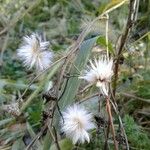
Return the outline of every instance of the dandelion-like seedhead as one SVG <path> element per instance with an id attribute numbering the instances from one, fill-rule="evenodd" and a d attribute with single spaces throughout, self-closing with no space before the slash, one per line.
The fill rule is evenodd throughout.
<path id="1" fill-rule="evenodd" d="M 19 58 L 23 61 L 24 65 L 30 69 L 34 67 L 37 69 L 35 70 L 43 70 L 50 66 L 50 65 L 52 62 L 53 53 L 47 50 L 49 45 L 49 42 L 47 41 L 42 41 L 42 37 L 37 34 L 34 33 L 30 36 L 24 36 L 23 38 L 23 42 L 21 47 L 17 50 L 17 54 Z"/>
<path id="2" fill-rule="evenodd" d="M 89 130 L 94 128 L 95 126 L 93 122 L 92 121 L 92 114 L 87 112 L 86 110 L 78 105 L 74 105 L 72 106 L 67 108 L 67 109 L 64 113 L 63 111 L 63 116 L 64 122 L 62 119 L 61 124 L 61 128 L 62 130 L 68 138 L 70 138 L 73 142 L 75 145 L 78 141 L 80 143 L 84 143 L 85 141 L 90 142 L 90 137 L 88 131 Z"/>
<path id="3" fill-rule="evenodd" d="M 109 83 L 111 80 L 111 78 L 113 74 L 113 61 L 112 59 L 110 60 L 107 59 L 106 56 L 102 56 L 104 57 L 97 59 L 99 60 L 95 59 L 94 60 L 94 61 L 89 60 L 90 64 L 85 72 L 86 73 L 82 76 L 78 78 L 84 79 L 90 83 L 95 84 L 96 84 L 96 86 L 100 88 L 102 94 L 108 96 L 109 87 Z"/>

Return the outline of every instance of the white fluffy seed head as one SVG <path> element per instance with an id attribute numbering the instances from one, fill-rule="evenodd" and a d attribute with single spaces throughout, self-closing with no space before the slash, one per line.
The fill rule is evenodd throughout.
<path id="1" fill-rule="evenodd" d="M 23 37 L 23 39 L 22 46 L 18 49 L 17 50 L 17 54 L 19 58 L 23 61 L 24 65 L 25 66 L 30 69 L 34 67 L 37 69 L 35 70 L 40 70 L 40 71 L 45 69 L 50 66 L 51 62 L 52 64 L 53 53 L 47 50 L 49 45 L 49 42 L 47 41 L 42 41 L 42 37 L 37 34 L 33 33 L 31 36 L 27 36 Z"/>
<path id="2" fill-rule="evenodd" d="M 111 59 L 112 60 L 107 60 L 106 56 L 102 56 L 102 57 L 97 60 L 98 59 L 94 59 L 94 61 L 91 61 L 90 59 L 90 67 L 89 65 L 87 70 L 86 70 L 84 75 L 78 78 L 84 79 L 90 83 L 95 84 L 96 84 L 97 87 L 99 87 L 103 95 L 109 96 L 108 95 L 109 83 L 111 80 L 111 78 L 113 74 L 113 60 Z"/>
<path id="3" fill-rule="evenodd" d="M 68 138 L 70 138 L 73 142 L 75 145 L 78 141 L 80 143 L 84 143 L 85 141 L 90 142 L 90 137 L 88 131 L 89 130 L 94 128 L 95 126 L 93 122 L 92 114 L 87 112 L 86 110 L 78 105 L 74 105 L 72 106 L 67 108 L 67 109 L 64 113 L 63 111 L 63 116 L 64 122 L 62 119 L 61 122 L 61 128 L 62 130 Z"/>

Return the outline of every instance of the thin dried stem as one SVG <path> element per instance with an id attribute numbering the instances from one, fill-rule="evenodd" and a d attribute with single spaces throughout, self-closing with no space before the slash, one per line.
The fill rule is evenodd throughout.
<path id="1" fill-rule="evenodd" d="M 78 95 L 81 94 L 91 87 L 93 84 L 88 84 L 88 85 L 83 88 L 83 89 L 78 92 Z"/>
<path id="2" fill-rule="evenodd" d="M 44 134 L 43 133 L 47 128 L 47 124 L 45 124 L 43 128 L 41 130 L 34 138 L 26 148 L 25 150 L 30 150 L 30 149 L 37 140 L 41 138 L 40 137 Z"/>
<path id="3" fill-rule="evenodd" d="M 109 136 L 110 126 L 110 122 L 108 122 L 108 125 L 106 133 L 105 142 L 104 146 L 104 150 L 108 150 L 108 142 Z"/>
<path id="4" fill-rule="evenodd" d="M 147 99 L 136 96 L 132 94 L 128 93 L 121 92 L 120 94 L 126 97 L 133 98 L 133 99 L 142 101 L 148 103 L 150 103 L 150 99 Z"/>
<path id="5" fill-rule="evenodd" d="M 56 130 L 54 126 L 52 127 L 50 127 L 48 126 L 49 131 L 54 142 L 57 150 L 61 150 L 58 142 L 57 134 Z"/>
<path id="6" fill-rule="evenodd" d="M 106 44 L 107 56 L 107 60 L 109 60 L 109 55 L 108 42 L 108 27 L 109 23 L 108 25 L 109 17 L 109 16 L 110 15 L 106 14 L 106 32 L 105 30 L 106 34 L 105 32 L 106 36 Z"/>
<path id="7" fill-rule="evenodd" d="M 125 30 L 121 37 L 120 41 L 119 39 L 119 44 L 118 44 L 119 46 L 117 51 L 118 51 L 117 55 L 117 59 L 115 63 L 114 72 L 114 80 L 113 87 L 114 85 L 113 92 L 114 98 L 115 96 L 116 90 L 118 78 L 119 65 L 120 59 L 121 54 L 124 48 L 126 42 L 128 38 L 129 32 L 130 32 L 133 25 L 135 18 L 134 20 L 135 14 L 135 12 L 136 10 L 134 6 L 136 5 L 137 1 L 138 0 L 130 0 L 130 3 L 129 7 L 130 5 L 129 9 L 129 13 L 127 22 Z"/>
<path id="8" fill-rule="evenodd" d="M 110 124 L 111 129 L 114 142 L 114 144 L 115 150 L 118 150 L 118 144 L 115 137 L 115 131 L 112 117 L 111 108 L 109 98 L 108 96 L 106 99 L 106 109 L 108 113 Z"/>
<path id="9" fill-rule="evenodd" d="M 129 150 L 129 145 L 127 136 L 123 125 L 121 117 L 120 117 L 118 109 L 117 109 L 115 104 L 110 100 L 111 103 L 115 112 L 117 115 L 119 120 L 120 126 L 122 130 L 123 134 L 125 138 L 126 146 L 127 150 Z"/>
<path id="10" fill-rule="evenodd" d="M 56 145 L 58 150 L 61 150 L 59 144 L 57 134 L 57 132 L 54 126 L 53 127 L 54 133 Z"/>
<path id="11" fill-rule="evenodd" d="M 78 102 L 79 104 L 84 102 L 88 100 L 88 99 L 92 99 L 90 98 L 95 97 L 99 95 L 99 93 L 95 93 L 95 94 L 88 96 Z"/>
<path id="12" fill-rule="evenodd" d="M 6 50 L 9 38 L 9 33 L 7 33 L 5 38 L 4 43 L 1 50 L 0 59 L 0 65 L 4 64 L 3 63 L 3 59 L 4 51 Z"/>
<path id="13" fill-rule="evenodd" d="M 122 120 L 119 114 L 118 108 L 115 98 L 113 94 L 112 88 L 110 85 L 110 90 L 113 101 L 110 99 L 110 101 L 116 114 L 117 114 L 120 126 L 124 136 L 127 150 L 129 150 L 129 145 L 127 136 L 123 125 Z"/>

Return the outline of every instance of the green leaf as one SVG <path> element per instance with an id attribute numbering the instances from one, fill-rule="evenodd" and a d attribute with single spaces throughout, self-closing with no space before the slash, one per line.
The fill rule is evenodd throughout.
<path id="1" fill-rule="evenodd" d="M 16 140 L 12 146 L 12 149 L 10 150 L 21 150 L 25 148 L 25 146 L 22 140 L 21 139 L 17 139 L 19 140 Z"/>
<path id="2" fill-rule="evenodd" d="M 43 150 L 49 150 L 50 146 L 51 146 L 52 140 L 50 133 L 51 132 L 47 132 L 47 133 L 44 139 Z"/>
<path id="3" fill-rule="evenodd" d="M 71 141 L 67 139 L 62 139 L 64 140 L 59 141 L 59 145 L 61 150 L 71 150 L 73 147 L 73 145 Z M 57 149 L 55 145 L 56 144 L 53 144 L 50 149 L 51 150 L 57 150 Z"/>
<path id="4" fill-rule="evenodd" d="M 36 133 L 34 131 L 32 127 L 29 123 L 28 121 L 27 123 L 27 129 L 29 133 L 32 138 L 36 137 Z M 38 148 L 38 150 L 42 150 L 42 146 L 39 140 L 36 141 L 36 145 Z"/>
<path id="5" fill-rule="evenodd" d="M 99 37 L 94 37 L 96 38 L 92 38 L 83 42 L 81 46 L 78 54 L 74 63 L 74 65 L 71 70 L 70 74 L 72 75 L 75 74 L 79 74 L 79 70 L 81 72 L 84 68 L 87 63 L 89 57 L 92 49 L 98 38 Z M 61 104 L 60 105 L 61 109 L 63 109 L 68 105 L 72 104 L 74 100 L 76 94 L 78 90 L 81 80 L 76 77 L 72 77 L 74 78 L 70 78 L 67 85 L 66 89 L 63 96 L 62 97 L 60 101 Z"/>
<path id="6" fill-rule="evenodd" d="M 107 48 L 106 39 L 106 38 L 101 36 L 101 38 L 100 36 L 97 40 L 97 44 L 105 48 Z M 112 44 L 110 43 L 112 42 L 108 42 L 108 49 L 110 53 L 114 55 L 115 54 L 113 48 Z"/>

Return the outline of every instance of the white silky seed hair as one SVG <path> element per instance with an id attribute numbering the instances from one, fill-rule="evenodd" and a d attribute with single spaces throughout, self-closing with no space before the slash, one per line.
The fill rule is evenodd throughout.
<path id="1" fill-rule="evenodd" d="M 70 138 L 75 145 L 77 142 L 82 143 L 84 143 L 86 140 L 89 144 L 90 140 L 90 135 L 88 131 L 91 129 L 95 128 L 95 126 L 93 122 L 93 117 L 91 113 L 87 113 L 89 112 L 84 108 L 78 105 L 74 104 L 74 105 L 67 108 L 66 111 L 63 112 L 63 115 L 64 123 L 61 119 L 61 128 L 62 130 L 68 138 Z"/>
<path id="2" fill-rule="evenodd" d="M 87 68 L 87 70 L 85 70 L 85 72 L 83 76 L 82 76 L 78 78 L 83 79 L 87 81 L 92 84 L 96 84 L 96 86 L 100 88 L 101 93 L 106 96 L 108 96 L 109 84 L 111 82 L 111 78 L 113 75 L 113 60 L 111 59 L 109 60 L 105 57 L 107 56 L 102 56 L 101 58 L 97 59 L 95 57 L 94 61 L 90 60 L 90 64 Z"/>
<path id="3" fill-rule="evenodd" d="M 25 36 L 23 37 L 23 41 L 21 46 L 18 50 L 17 48 L 17 55 L 23 62 L 24 66 L 30 69 L 34 67 L 35 67 L 37 71 L 39 71 L 43 70 L 47 68 L 51 65 L 53 56 L 53 54 L 52 52 L 47 50 L 49 45 L 49 42 L 47 41 L 43 41 L 40 35 L 34 33 L 29 36 Z"/>

